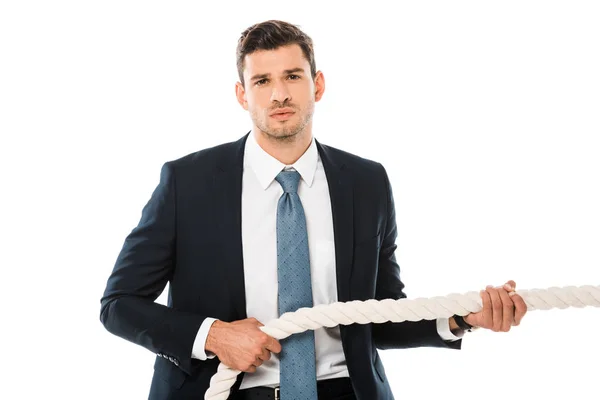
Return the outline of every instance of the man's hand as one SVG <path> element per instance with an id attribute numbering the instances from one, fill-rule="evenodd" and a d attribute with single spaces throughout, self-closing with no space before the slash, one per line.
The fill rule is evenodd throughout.
<path id="1" fill-rule="evenodd" d="M 495 332 L 508 332 L 512 326 L 518 326 L 527 311 L 527 307 L 522 297 L 515 293 L 516 283 L 511 280 L 501 287 L 494 287 L 490 286 L 480 292 L 483 302 L 483 309 L 479 312 L 469 314 L 463 318 L 468 323 L 476 327 L 480 327 L 493 330 Z"/>
<path id="2" fill-rule="evenodd" d="M 220 321 L 215 321 L 211 327 L 207 337 L 205 349 L 216 354 L 220 361 L 228 367 L 244 372 L 255 372 L 256 368 L 271 357 L 271 352 L 277 353 L 281 353 L 281 346 L 279 342 L 259 329 L 263 324 L 254 318 L 243 319 L 229 323 Z"/>

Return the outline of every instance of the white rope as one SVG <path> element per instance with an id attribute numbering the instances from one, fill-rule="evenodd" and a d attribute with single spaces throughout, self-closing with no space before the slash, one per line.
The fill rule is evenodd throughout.
<path id="1" fill-rule="evenodd" d="M 440 318 L 448 318 L 454 315 L 466 315 L 472 312 L 479 312 L 482 308 L 482 300 L 478 291 L 461 294 L 452 293 L 445 297 L 439 297 L 392 300 L 394 299 L 341 302 L 325 305 L 319 305 L 312 308 L 302 308 L 294 312 L 289 312 L 259 328 L 279 341 L 293 334 L 325 327 L 341 325 L 393 322 L 428 320 Z M 600 307 L 600 286 L 581 286 L 553 287 L 546 289 L 521 290 L 517 292 L 525 301 L 528 311 L 539 310 L 547 310 L 555 308 L 564 309 L 570 307 L 582 308 L 586 306 Z M 234 385 L 237 377 L 241 371 L 234 370 L 221 363 L 215 375 L 211 378 L 210 386 L 205 395 L 205 400 L 226 400 L 229 395 L 230 388 Z"/>

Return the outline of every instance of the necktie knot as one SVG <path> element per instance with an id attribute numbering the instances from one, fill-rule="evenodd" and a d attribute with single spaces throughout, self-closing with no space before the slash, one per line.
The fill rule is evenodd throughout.
<path id="1" fill-rule="evenodd" d="M 296 171 L 281 171 L 275 179 L 282 186 L 284 193 L 297 193 L 299 183 L 301 175 Z"/>

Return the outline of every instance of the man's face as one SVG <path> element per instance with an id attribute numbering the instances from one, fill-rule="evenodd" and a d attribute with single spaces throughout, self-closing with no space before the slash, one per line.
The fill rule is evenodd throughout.
<path id="1" fill-rule="evenodd" d="M 304 57 L 299 45 L 294 44 L 273 50 L 260 50 L 246 56 L 244 74 L 245 88 L 238 82 L 236 86 L 236 95 L 242 107 L 250 112 L 251 119 L 257 128 L 272 139 L 285 140 L 293 139 L 296 135 L 305 133 L 305 128 L 311 125 L 315 101 L 319 101 L 324 90 L 324 78 L 319 70 L 314 82 L 311 76 L 309 63 Z M 279 114 L 284 109 L 290 113 Z M 312 133 L 310 128 L 307 133 Z"/>

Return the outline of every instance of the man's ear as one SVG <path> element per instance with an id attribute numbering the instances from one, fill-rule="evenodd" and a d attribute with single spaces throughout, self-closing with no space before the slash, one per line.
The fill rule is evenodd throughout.
<path id="1" fill-rule="evenodd" d="M 238 103 L 246 110 L 248 110 L 248 106 L 246 97 L 246 93 L 244 88 L 241 82 L 236 82 L 235 88 L 236 96 Z"/>
<path id="2" fill-rule="evenodd" d="M 318 71 L 315 76 L 315 101 L 319 101 L 322 97 L 324 93 L 325 89 L 325 79 L 323 73 L 320 71 Z"/>

